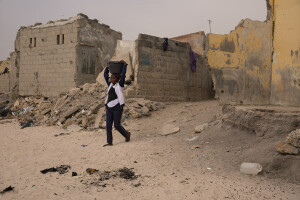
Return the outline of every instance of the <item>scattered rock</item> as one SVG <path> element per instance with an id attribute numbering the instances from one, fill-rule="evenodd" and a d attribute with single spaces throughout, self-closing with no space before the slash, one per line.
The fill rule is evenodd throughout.
<path id="1" fill-rule="evenodd" d="M 288 135 L 286 139 L 286 142 L 294 146 L 295 147 L 300 148 L 300 129 L 297 129 L 293 131 L 289 134 Z"/>
<path id="2" fill-rule="evenodd" d="M 180 128 L 172 124 L 168 124 L 164 126 L 163 126 L 161 130 L 160 135 L 166 136 L 172 134 L 174 134 L 180 131 Z"/>
<path id="3" fill-rule="evenodd" d="M 284 154 L 288 154 L 297 155 L 299 153 L 299 149 L 291 145 L 284 142 L 278 142 L 275 146 L 276 150 L 280 153 Z"/>
<path id="4" fill-rule="evenodd" d="M 195 128 L 195 133 L 201 133 L 201 132 L 209 127 L 209 124 L 207 123 L 200 125 Z"/>

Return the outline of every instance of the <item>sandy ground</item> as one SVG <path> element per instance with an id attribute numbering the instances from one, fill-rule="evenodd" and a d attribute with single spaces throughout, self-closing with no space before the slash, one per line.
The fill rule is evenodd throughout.
<path id="1" fill-rule="evenodd" d="M 126 144 L 121 135 L 114 130 L 114 147 L 102 147 L 106 140 L 105 130 L 72 132 L 56 127 L 33 127 L 21 129 L 16 121 L 0 121 L 0 190 L 12 185 L 15 189 L 0 196 L 0 199 L 122 199 L 234 199 L 300 199 L 300 189 L 299 180 L 294 180 L 293 176 L 282 176 L 274 171 L 264 171 L 255 177 L 239 173 L 239 167 L 242 162 L 261 162 L 263 166 L 272 160 L 282 159 L 274 149 L 274 143 L 279 140 L 275 138 L 265 141 L 251 134 L 230 128 L 225 128 L 219 123 L 198 134 L 194 133 L 195 126 L 211 121 L 220 110 L 217 101 L 202 101 L 204 102 L 173 103 L 168 105 L 165 109 L 153 112 L 151 116 L 146 118 L 127 120 L 125 128 L 132 132 L 132 141 Z M 90 175 L 86 173 L 86 168 L 94 168 L 103 171 L 112 171 L 124 167 L 131 168 L 139 176 L 134 180 L 128 180 L 117 177 L 104 181 L 98 186 L 89 184 L 98 180 L 96 174 Z M 159 135 L 161 127 L 169 122 L 180 127 L 181 131 L 175 134 L 164 136 Z M 39 171 L 48 168 L 63 165 L 71 165 L 71 170 L 63 175 L 56 172 L 43 174 Z M 54 136 L 56 134 L 70 132 L 70 135 Z M 77 172 L 79 176 L 72 177 L 72 172 Z M 186 140 L 198 136 L 193 142 Z"/>

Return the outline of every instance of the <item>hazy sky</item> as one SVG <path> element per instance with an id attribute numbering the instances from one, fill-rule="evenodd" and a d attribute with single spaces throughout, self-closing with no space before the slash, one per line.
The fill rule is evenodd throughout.
<path id="1" fill-rule="evenodd" d="M 77 15 L 77 13 L 83 13 L 87 15 L 92 19 L 96 18 L 101 23 L 107 24 L 113 29 L 122 32 L 124 40 L 133 40 L 137 39 L 139 33 L 143 33 L 161 37 L 173 37 L 194 32 L 202 31 L 209 32 L 208 18 L 212 20 L 212 32 L 222 34 L 229 33 L 238 23 L 241 19 L 248 18 L 263 21 L 266 19 L 266 0 L 0 0 L 0 60 L 7 58 L 14 49 L 14 42 L 18 29 L 22 26 L 32 25 L 38 22 L 46 23 L 51 20 L 65 19 Z"/>

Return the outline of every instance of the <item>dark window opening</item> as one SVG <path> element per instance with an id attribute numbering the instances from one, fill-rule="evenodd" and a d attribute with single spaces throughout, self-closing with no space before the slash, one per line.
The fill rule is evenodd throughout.
<path id="1" fill-rule="evenodd" d="M 82 67 L 81 72 L 85 74 L 90 74 L 95 75 L 96 73 L 96 57 L 97 53 L 95 52 L 87 52 L 82 54 L 85 56 L 83 56 L 82 61 Z"/>
<path id="2" fill-rule="evenodd" d="M 59 46 L 60 42 L 60 35 L 57 35 L 57 43 Z"/>
<path id="3" fill-rule="evenodd" d="M 34 39 L 34 47 L 36 47 L 36 36 Z"/>
<path id="4" fill-rule="evenodd" d="M 64 44 L 64 34 L 62 34 L 62 44 Z"/>
<path id="5" fill-rule="evenodd" d="M 32 38 L 30 38 L 30 45 L 32 45 Z"/>

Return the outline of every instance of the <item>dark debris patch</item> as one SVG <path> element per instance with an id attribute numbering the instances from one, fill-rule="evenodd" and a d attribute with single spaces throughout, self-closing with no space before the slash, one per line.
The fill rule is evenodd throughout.
<path id="1" fill-rule="evenodd" d="M 0 194 L 4 194 L 5 193 L 13 190 L 15 188 L 11 186 L 10 186 L 6 188 L 0 192 Z"/>
<path id="2" fill-rule="evenodd" d="M 71 170 L 71 166 L 67 165 L 63 165 L 59 166 L 55 168 L 54 167 L 45 169 L 40 171 L 42 174 L 45 174 L 49 172 L 59 172 L 59 174 L 64 174 L 68 172 L 69 170 L 70 168 Z"/>

